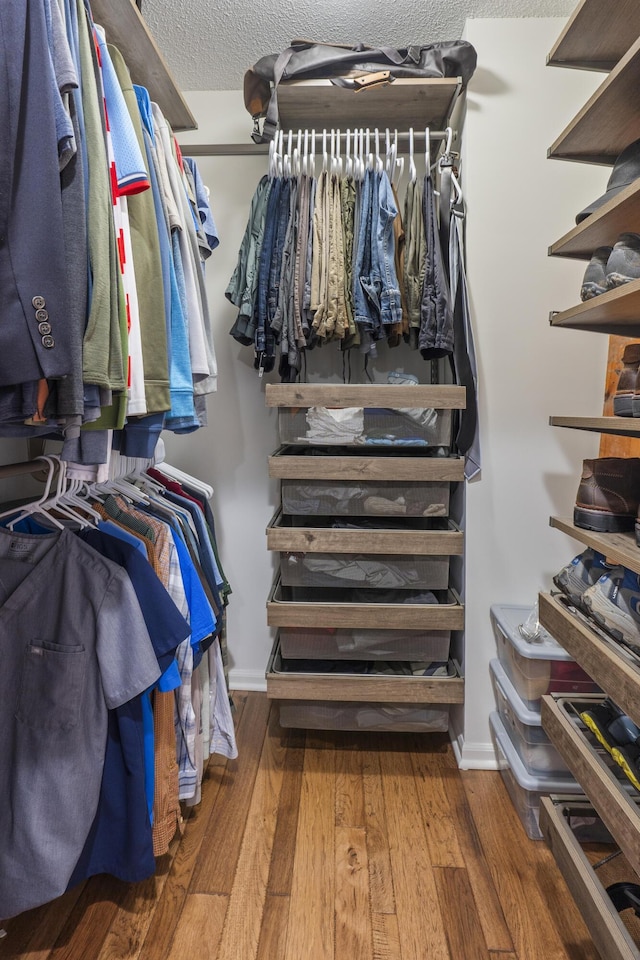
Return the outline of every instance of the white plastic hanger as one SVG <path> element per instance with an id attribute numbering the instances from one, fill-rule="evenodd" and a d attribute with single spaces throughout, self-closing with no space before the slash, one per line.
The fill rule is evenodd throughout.
<path id="1" fill-rule="evenodd" d="M 327 143 L 327 133 L 326 129 L 323 129 L 322 138 L 322 151 L 323 155 L 322 166 L 322 172 L 326 172 L 328 166 Z"/>
<path id="2" fill-rule="evenodd" d="M 409 177 L 411 182 L 415 183 L 417 176 L 417 170 L 415 162 L 414 147 L 414 131 L 411 126 L 409 129 Z"/>
<path id="3" fill-rule="evenodd" d="M 425 127 L 425 145 L 424 149 L 425 165 L 425 171 L 428 175 L 431 169 L 431 165 L 430 138 L 430 134 L 429 127 Z"/>

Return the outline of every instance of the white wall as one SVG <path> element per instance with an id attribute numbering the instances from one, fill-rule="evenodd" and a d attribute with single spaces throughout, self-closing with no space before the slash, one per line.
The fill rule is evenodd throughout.
<path id="1" fill-rule="evenodd" d="M 545 58 L 565 22 L 559 19 L 468 20 L 465 35 L 478 50 L 479 68 L 470 85 L 464 141 L 464 179 L 468 210 L 467 240 L 468 272 L 479 360 L 483 462 L 482 479 L 467 486 L 467 569 L 465 745 L 462 762 L 473 766 L 491 761 L 487 716 L 493 702 L 487 666 L 496 649 L 489 622 L 490 604 L 534 604 L 539 588 L 550 588 L 552 575 L 579 551 L 579 545 L 548 527 L 550 514 L 571 515 L 583 457 L 597 456 L 597 436 L 548 427 L 549 415 L 599 415 L 602 411 L 607 338 L 594 334 L 550 329 L 548 312 L 577 304 L 585 263 L 546 257 L 547 247 L 574 226 L 575 213 L 604 191 L 610 169 L 546 159 L 546 150 L 602 80 L 602 75 L 545 67 Z"/>
<path id="2" fill-rule="evenodd" d="M 467 501 L 467 637 L 464 765 L 485 765 L 493 762 L 487 718 L 493 704 L 487 665 L 495 650 L 488 615 L 491 603 L 533 604 L 540 587 L 549 587 L 551 575 L 577 552 L 577 545 L 547 527 L 550 513 L 570 515 L 582 457 L 597 455 L 596 437 L 548 428 L 549 414 L 599 414 L 601 405 L 606 351 L 605 337 L 548 329 L 548 313 L 577 303 L 584 264 L 547 258 L 547 246 L 570 228 L 575 212 L 604 190 L 608 169 L 546 160 L 546 149 L 602 78 L 589 73 L 545 68 L 545 58 L 564 20 L 469 20 L 465 34 L 478 50 L 479 67 L 469 89 L 463 169 L 468 212 L 467 241 L 468 269 L 480 370 L 480 408 L 484 465 L 481 479 L 469 485 Z M 229 607 L 229 640 L 232 682 L 238 687 L 262 686 L 272 636 L 266 625 L 265 602 L 274 572 L 263 533 L 277 503 L 277 487 L 268 481 L 266 460 L 278 442 L 274 417 L 264 407 L 264 387 L 252 367 L 252 349 L 239 346 L 228 334 L 236 313 L 222 295 L 234 266 L 253 191 L 266 165 L 265 158 L 200 158 L 199 165 L 210 191 L 222 243 L 208 263 L 208 290 L 217 332 L 216 346 L 220 370 L 219 393 L 208 400 L 210 428 L 185 438 L 166 437 L 170 458 L 213 483 L 222 557 L 234 590 Z M 201 129 L 180 136 L 181 142 L 247 142 L 252 126 L 239 92 L 188 94 Z"/>

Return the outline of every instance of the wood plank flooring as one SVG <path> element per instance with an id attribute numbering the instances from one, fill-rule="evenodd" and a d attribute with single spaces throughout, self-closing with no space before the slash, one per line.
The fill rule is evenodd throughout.
<path id="1" fill-rule="evenodd" d="M 201 805 L 189 812 L 183 836 L 159 862 L 156 877 L 131 887 L 107 876 L 97 877 L 50 904 L 3 923 L 7 936 L 0 940 L 0 960 L 336 960 L 597 960 L 598 954 L 544 842 L 527 839 L 497 772 L 459 772 L 446 735 L 304 732 L 280 729 L 275 709 L 262 693 L 235 693 L 239 759 L 228 763 L 213 758 L 204 777 Z"/>

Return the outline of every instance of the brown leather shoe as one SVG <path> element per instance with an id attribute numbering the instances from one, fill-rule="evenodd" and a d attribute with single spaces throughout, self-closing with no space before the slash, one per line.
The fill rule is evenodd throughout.
<path id="1" fill-rule="evenodd" d="M 640 503 L 640 458 L 600 458 L 584 460 L 581 481 L 578 489 L 574 511 L 574 524 L 579 527 L 600 532 L 621 532 L 633 530 Z"/>
<path id="2" fill-rule="evenodd" d="M 614 415 L 628 417 L 636 415 L 640 416 L 640 384 L 638 384 L 638 371 L 640 364 L 640 343 L 634 343 L 626 346 L 622 356 L 623 367 L 619 377 L 613 401 Z M 633 411 L 636 406 L 638 407 L 638 415 Z"/>

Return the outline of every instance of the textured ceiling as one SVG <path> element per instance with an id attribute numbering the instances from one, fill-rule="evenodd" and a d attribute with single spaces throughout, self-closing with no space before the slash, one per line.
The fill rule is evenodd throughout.
<path id="1" fill-rule="evenodd" d="M 574 9 L 576 0 L 385 0 L 279 0 L 278 4 L 268 0 L 142 0 L 142 12 L 179 86 L 184 90 L 228 90 L 241 88 L 244 71 L 263 55 L 280 52 L 294 38 L 307 38 L 317 41 L 400 46 L 458 39 L 467 17 L 529 17 L 566 16 Z"/>

